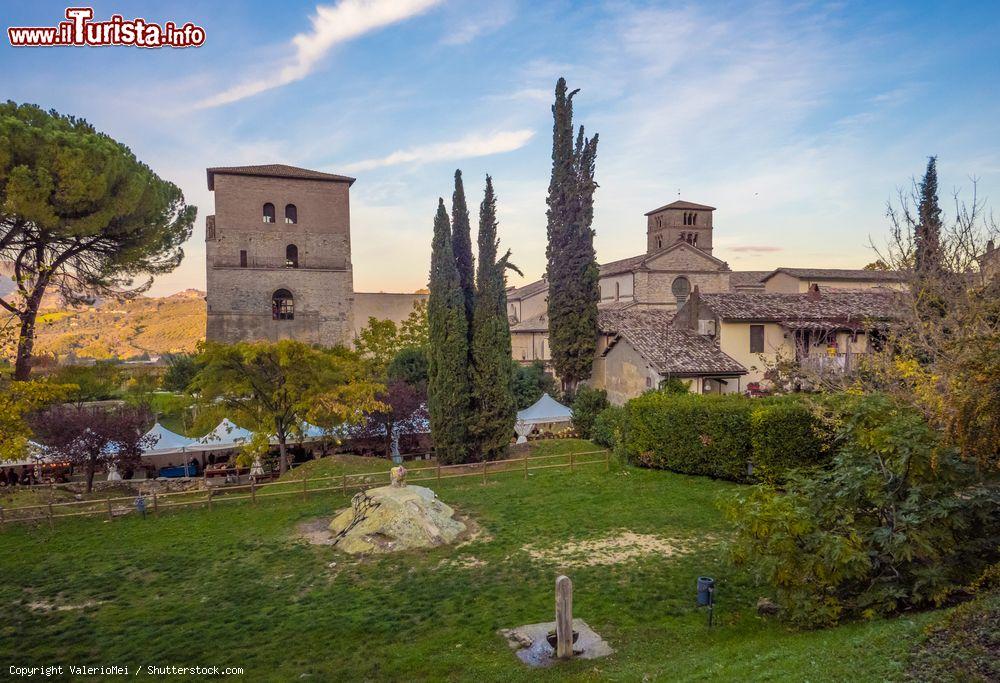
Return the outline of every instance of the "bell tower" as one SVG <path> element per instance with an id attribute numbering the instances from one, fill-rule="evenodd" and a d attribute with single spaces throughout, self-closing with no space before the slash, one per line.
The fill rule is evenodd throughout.
<path id="1" fill-rule="evenodd" d="M 652 253 L 666 248 L 679 241 L 685 242 L 711 255 L 712 251 L 713 207 L 686 201 L 678 200 L 649 212 L 645 214 L 647 218 L 647 253 Z"/>

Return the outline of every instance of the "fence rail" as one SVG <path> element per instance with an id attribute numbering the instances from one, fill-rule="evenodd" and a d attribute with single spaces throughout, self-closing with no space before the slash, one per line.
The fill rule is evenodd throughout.
<path id="1" fill-rule="evenodd" d="M 162 510 L 173 508 L 206 507 L 211 510 L 215 504 L 249 500 L 255 506 L 261 498 L 296 496 L 306 499 L 312 494 L 337 491 L 345 494 L 352 490 L 369 488 L 390 483 L 388 470 L 375 472 L 309 477 L 305 474 L 300 481 L 296 479 L 235 485 L 196 491 L 182 491 L 160 494 L 156 492 L 143 496 L 147 502 L 147 513 L 157 518 Z M 606 472 L 610 469 L 610 451 L 602 449 L 576 453 L 528 456 L 478 463 L 407 468 L 407 483 L 427 482 L 466 477 L 481 477 L 483 485 L 488 482 L 490 474 L 521 473 L 526 480 L 530 472 L 553 468 L 569 468 L 572 473 L 578 467 L 604 463 Z M 116 517 L 134 513 L 137 496 L 107 496 L 103 499 L 91 499 L 5 508 L 0 505 L 0 526 L 23 522 L 47 522 L 51 528 L 58 519 L 73 517 L 104 516 L 112 522 Z M 537 462 L 561 457 L 567 461 L 553 464 L 532 464 Z"/>

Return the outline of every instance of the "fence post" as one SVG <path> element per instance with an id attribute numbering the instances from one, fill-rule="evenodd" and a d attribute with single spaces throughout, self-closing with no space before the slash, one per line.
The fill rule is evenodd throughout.
<path id="1" fill-rule="evenodd" d="M 159 515 L 158 510 L 157 492 L 155 490 L 153 493 L 153 505 L 154 517 L 158 518 Z"/>
<path id="2" fill-rule="evenodd" d="M 255 482 L 252 478 L 251 481 L 251 492 L 252 504 L 256 506 L 256 487 Z"/>
<path id="3" fill-rule="evenodd" d="M 303 498 L 306 499 L 308 498 L 307 481 L 307 477 L 308 476 L 304 475 L 302 480 L 303 484 L 302 489 Z"/>
<path id="4" fill-rule="evenodd" d="M 343 492 L 346 496 L 347 492 L 347 474 L 346 471 L 343 475 L 342 484 Z"/>
<path id="5" fill-rule="evenodd" d="M 528 457 L 528 452 L 529 451 L 525 450 L 524 457 L 524 479 L 527 480 L 528 478 L 528 464 L 529 466 Z"/>
<path id="6" fill-rule="evenodd" d="M 53 506 L 51 500 L 48 503 L 48 518 L 50 529 L 53 528 Z"/>
<path id="7" fill-rule="evenodd" d="M 208 509 L 211 510 L 213 509 L 213 493 L 214 493 L 213 489 L 208 489 L 207 494 Z"/>
<path id="8" fill-rule="evenodd" d="M 112 507 L 110 497 L 107 497 L 106 500 L 107 509 L 107 513 L 109 521 L 113 520 Z"/>
<path id="9" fill-rule="evenodd" d="M 574 467 L 575 455 L 574 451 L 570 451 L 569 458 L 569 464 L 571 472 L 573 472 L 575 468 Z"/>
<path id="10" fill-rule="evenodd" d="M 3 525 L 5 522 L 4 510 L 3 506 L 0 506 L 0 525 Z"/>
<path id="11" fill-rule="evenodd" d="M 436 477 L 437 481 L 440 481 L 441 477 L 441 464 L 439 460 L 438 460 L 436 464 Z"/>

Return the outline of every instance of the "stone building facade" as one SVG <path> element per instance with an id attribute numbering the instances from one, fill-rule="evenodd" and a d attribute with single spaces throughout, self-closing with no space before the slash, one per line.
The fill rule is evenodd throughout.
<path id="1" fill-rule="evenodd" d="M 208 188 L 215 192 L 215 213 L 206 219 L 207 303 L 207 340 L 228 343 L 251 340 L 277 340 L 287 338 L 322 345 L 351 344 L 358 327 L 367 323 L 368 313 L 400 321 L 412 310 L 413 302 L 427 296 L 418 294 L 355 294 L 351 258 L 350 189 L 354 178 L 277 164 L 254 166 L 216 167 L 207 169 Z M 356 297 L 363 297 L 364 306 L 360 316 L 356 315 Z"/>

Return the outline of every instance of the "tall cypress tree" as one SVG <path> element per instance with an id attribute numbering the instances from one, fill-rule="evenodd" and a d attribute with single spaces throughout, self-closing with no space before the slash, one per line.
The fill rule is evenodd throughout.
<path id="1" fill-rule="evenodd" d="M 470 217 L 464 190 L 461 170 L 455 170 L 455 187 L 452 200 L 452 241 L 459 278 L 464 301 L 466 317 L 471 331 L 475 293 L 475 270 L 472 250 Z"/>
<path id="2" fill-rule="evenodd" d="M 942 227 L 941 210 L 938 203 L 938 182 L 936 168 L 936 156 L 929 157 L 925 174 L 919 186 L 918 220 L 914 232 L 915 260 L 914 264 L 916 272 L 921 276 L 936 272 L 941 269 L 940 236 Z"/>
<path id="3" fill-rule="evenodd" d="M 428 307 L 429 341 L 430 350 L 429 359 L 428 407 L 436 455 L 442 463 L 456 463 L 465 461 L 468 453 L 468 423 L 470 400 L 468 369 L 468 327 L 463 296 L 454 252 L 448 215 L 443 200 L 439 198 L 439 204 L 434 222 Z"/>
<path id="4" fill-rule="evenodd" d="M 549 341 L 554 367 L 566 390 L 572 392 L 578 382 L 590 377 L 597 343 L 597 304 L 599 300 L 599 273 L 593 244 L 594 232 L 592 228 L 594 192 L 597 186 L 594 178 L 598 135 L 586 139 L 582 125 L 574 142 L 572 100 L 578 90 L 567 93 L 566 79 L 560 78 L 556 85 L 555 100 L 552 110 L 554 119 L 553 134 L 552 171 L 547 201 L 547 256 Z"/>
<path id="5" fill-rule="evenodd" d="M 486 461 L 502 457 L 510 441 L 516 418 L 516 404 L 513 391 L 514 365 L 511 359 L 511 342 L 507 306 L 505 271 L 509 268 L 519 272 L 516 267 L 509 263 L 510 249 L 501 259 L 497 259 L 499 240 L 497 236 L 496 199 L 491 177 L 487 176 L 485 193 L 480 208 L 478 240 L 478 262 L 476 274 L 476 292 L 472 331 L 472 393 L 473 415 L 471 425 L 473 441 L 477 450 Z"/>

